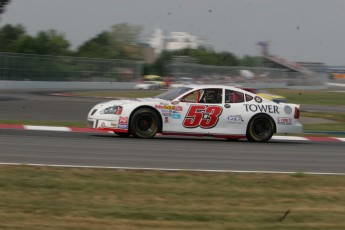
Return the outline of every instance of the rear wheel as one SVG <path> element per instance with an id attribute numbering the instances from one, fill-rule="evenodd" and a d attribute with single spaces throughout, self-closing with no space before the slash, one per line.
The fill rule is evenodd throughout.
<path id="1" fill-rule="evenodd" d="M 249 123 L 247 128 L 247 132 L 246 136 L 249 141 L 258 142 L 266 142 L 271 139 L 274 133 L 274 123 L 272 119 L 266 115 L 262 114 L 260 114 L 251 119 Z"/>
<path id="2" fill-rule="evenodd" d="M 132 133 L 134 137 L 141 138 L 151 138 L 155 136 L 158 131 L 159 125 L 159 120 L 160 122 L 158 115 L 151 109 L 147 108 L 143 108 L 136 111 L 131 118 L 130 123 L 130 133 Z"/>

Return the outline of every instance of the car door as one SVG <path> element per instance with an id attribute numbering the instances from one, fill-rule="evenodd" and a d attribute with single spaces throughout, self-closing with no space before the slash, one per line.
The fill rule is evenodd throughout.
<path id="1" fill-rule="evenodd" d="M 225 107 L 227 108 L 224 112 L 224 134 L 246 134 L 246 128 L 250 118 L 250 114 L 245 110 L 245 104 L 247 104 L 254 99 L 253 97 L 247 94 L 238 91 L 233 89 L 225 89 Z"/>
<path id="2" fill-rule="evenodd" d="M 203 89 L 196 90 L 183 97 L 179 100 L 178 104 L 183 110 L 178 112 L 177 111 L 173 112 L 170 121 L 171 132 L 194 133 L 206 134 L 219 133 L 223 133 L 223 127 L 224 119 L 222 119 L 222 115 L 225 108 L 223 102 L 223 88 L 207 88 Z"/>

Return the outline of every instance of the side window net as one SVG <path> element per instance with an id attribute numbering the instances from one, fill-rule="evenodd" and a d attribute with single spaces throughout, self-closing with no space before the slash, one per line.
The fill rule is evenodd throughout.
<path id="1" fill-rule="evenodd" d="M 214 104 L 218 104 L 222 103 L 222 89 L 204 89 L 202 93 L 201 94 L 200 99 L 200 103 Z"/>

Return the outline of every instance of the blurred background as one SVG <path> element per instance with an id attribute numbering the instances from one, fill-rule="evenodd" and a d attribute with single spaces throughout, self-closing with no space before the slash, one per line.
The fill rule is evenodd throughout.
<path id="1" fill-rule="evenodd" d="M 46 82 L 39 87 L 51 87 L 47 82 L 96 82 L 105 84 L 94 85 L 95 88 L 109 87 L 110 81 L 113 88 L 134 88 L 151 89 L 175 87 L 182 84 L 224 84 L 250 86 L 257 88 L 273 88 L 301 86 L 310 86 L 316 89 L 326 87 L 326 82 L 342 82 L 345 76 L 344 54 L 338 51 L 345 34 L 338 29 L 344 17 L 345 3 L 340 1 L 313 1 L 313 8 L 308 1 L 294 1 L 278 3 L 268 0 L 258 3 L 254 1 L 218 1 L 214 3 L 207 1 L 200 1 L 197 6 L 191 1 L 181 1 L 172 3 L 150 0 L 143 3 L 139 1 L 103 1 L 99 2 L 89 1 L 81 4 L 77 1 L 50 1 L 34 0 L 29 3 L 24 1 L 5 0 L 1 2 L 0 41 L 0 79 L 3 88 L 14 87 L 18 81 L 25 82 L 25 87 L 38 87 L 34 82 Z M 318 17 L 328 9 L 333 9 L 332 14 L 327 17 Z M 118 82 L 128 82 L 132 84 L 113 84 Z M 78 89 L 78 83 L 73 86 Z"/>

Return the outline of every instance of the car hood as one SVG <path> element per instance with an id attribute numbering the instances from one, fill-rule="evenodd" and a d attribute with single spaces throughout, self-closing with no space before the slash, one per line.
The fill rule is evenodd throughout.
<path id="1" fill-rule="evenodd" d="M 160 103 L 167 103 L 167 104 L 171 101 L 162 100 L 164 99 L 154 98 L 125 98 L 121 99 L 118 99 L 100 103 L 95 106 L 94 107 L 94 108 L 98 108 L 108 106 L 121 105 L 138 103 L 141 104 Z"/>

